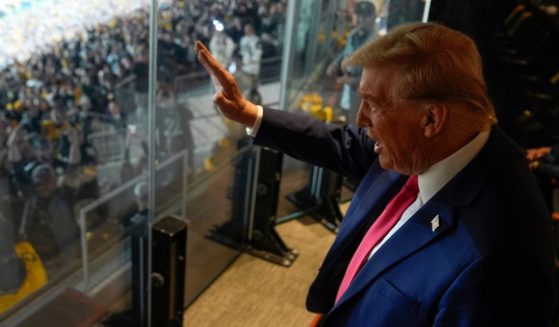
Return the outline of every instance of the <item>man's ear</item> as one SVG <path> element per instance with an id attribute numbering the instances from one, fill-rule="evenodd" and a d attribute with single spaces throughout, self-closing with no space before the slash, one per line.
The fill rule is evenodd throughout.
<path id="1" fill-rule="evenodd" d="M 424 137 L 430 138 L 440 134 L 446 125 L 448 118 L 449 113 L 449 109 L 445 104 L 435 103 L 426 104 L 425 112 L 424 116 L 422 120 L 422 127 L 424 131 Z"/>

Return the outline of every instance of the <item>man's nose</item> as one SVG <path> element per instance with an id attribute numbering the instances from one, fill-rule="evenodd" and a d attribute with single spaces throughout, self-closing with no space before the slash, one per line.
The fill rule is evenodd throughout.
<path id="1" fill-rule="evenodd" d="M 357 126 L 362 127 L 367 127 L 366 121 L 367 123 L 366 117 L 364 113 L 364 108 L 363 101 L 361 101 L 356 118 L 355 123 Z"/>

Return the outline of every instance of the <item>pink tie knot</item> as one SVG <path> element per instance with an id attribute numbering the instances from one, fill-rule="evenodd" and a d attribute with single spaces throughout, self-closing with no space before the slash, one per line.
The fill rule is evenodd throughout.
<path id="1" fill-rule="evenodd" d="M 411 175 L 408 179 L 404 187 L 411 192 L 413 192 L 416 194 L 418 194 L 419 190 L 418 181 L 418 175 Z"/>

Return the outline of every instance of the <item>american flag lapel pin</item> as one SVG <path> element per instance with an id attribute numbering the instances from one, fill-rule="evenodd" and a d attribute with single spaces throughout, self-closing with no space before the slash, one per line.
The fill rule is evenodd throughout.
<path id="1" fill-rule="evenodd" d="M 433 232 L 439 227 L 440 223 L 439 215 L 436 215 L 431 221 L 431 227 Z"/>

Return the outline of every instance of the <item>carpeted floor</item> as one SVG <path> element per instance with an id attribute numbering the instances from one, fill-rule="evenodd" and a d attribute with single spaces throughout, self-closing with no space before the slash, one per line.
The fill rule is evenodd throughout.
<path id="1" fill-rule="evenodd" d="M 311 218 L 307 217 L 287 222 L 277 226 L 277 230 L 287 246 L 299 250 L 299 256 L 289 269 L 243 253 L 206 291 L 187 308 L 184 321 L 184 326 L 206 327 L 204 326 L 218 327 L 222 326 L 233 327 L 307 326 L 312 319 L 313 315 L 305 310 L 305 299 L 308 288 L 315 276 L 321 262 L 334 239 L 335 235 Z"/>

